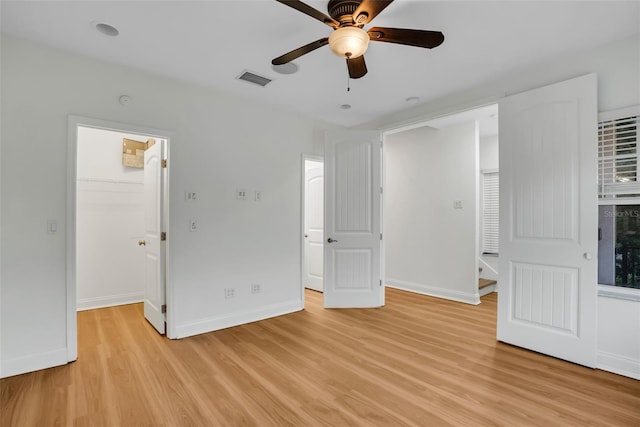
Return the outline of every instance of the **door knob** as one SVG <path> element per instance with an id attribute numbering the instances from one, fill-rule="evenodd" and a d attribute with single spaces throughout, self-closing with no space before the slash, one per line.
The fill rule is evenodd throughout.
<path id="1" fill-rule="evenodd" d="M 306 234 L 303 236 L 306 238 L 308 238 L 308 235 Z"/>
<path id="2" fill-rule="evenodd" d="M 329 237 L 327 240 L 328 243 L 331 243 L 338 242 L 338 240 L 333 239 Z"/>
<path id="3" fill-rule="evenodd" d="M 146 246 L 146 241 L 144 240 L 139 240 L 138 243 L 139 246 Z"/>
<path id="4" fill-rule="evenodd" d="M 592 257 L 591 253 L 587 252 L 586 251 L 583 255 L 586 260 L 591 260 L 592 258 Z"/>

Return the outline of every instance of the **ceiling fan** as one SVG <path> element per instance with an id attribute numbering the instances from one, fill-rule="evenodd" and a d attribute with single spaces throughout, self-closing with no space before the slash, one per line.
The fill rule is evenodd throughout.
<path id="1" fill-rule="evenodd" d="M 364 25 L 369 23 L 394 0 L 330 0 L 327 7 L 329 16 L 299 0 L 275 0 L 284 4 L 324 23 L 335 30 L 329 36 L 320 39 L 285 54 L 272 60 L 272 65 L 282 65 L 288 63 L 301 56 L 328 44 L 335 54 L 346 59 L 349 75 L 353 79 L 361 78 L 367 73 L 367 69 L 364 57 L 369 41 L 393 43 L 432 49 L 443 43 L 444 37 L 443 32 L 411 29 L 372 27 L 367 31 L 363 30 Z"/>

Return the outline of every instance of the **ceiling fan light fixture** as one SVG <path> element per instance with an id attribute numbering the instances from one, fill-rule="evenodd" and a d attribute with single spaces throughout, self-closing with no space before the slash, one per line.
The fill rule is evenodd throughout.
<path id="1" fill-rule="evenodd" d="M 352 26 L 338 28 L 330 34 L 328 42 L 331 49 L 336 55 L 342 58 L 352 59 L 362 56 L 367 50 L 370 39 L 368 33 L 358 27 Z"/>

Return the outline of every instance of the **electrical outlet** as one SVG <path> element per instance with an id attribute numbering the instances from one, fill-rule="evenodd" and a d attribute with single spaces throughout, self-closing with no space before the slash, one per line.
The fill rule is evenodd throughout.
<path id="1" fill-rule="evenodd" d="M 225 288 L 225 299 L 235 298 L 235 289 L 233 288 Z"/>
<path id="2" fill-rule="evenodd" d="M 251 293 L 254 294 L 260 293 L 261 289 L 261 288 L 260 284 L 252 284 L 251 287 Z"/>
<path id="3" fill-rule="evenodd" d="M 197 230 L 197 221 L 193 219 L 189 221 L 189 231 L 192 232 L 196 232 Z"/>

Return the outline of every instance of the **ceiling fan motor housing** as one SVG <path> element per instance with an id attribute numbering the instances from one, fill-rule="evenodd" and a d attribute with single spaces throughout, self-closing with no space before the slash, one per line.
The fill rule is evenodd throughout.
<path id="1" fill-rule="evenodd" d="M 328 12 L 331 17 L 342 25 L 364 25 L 364 21 L 366 20 L 366 14 L 360 23 L 356 22 L 354 23 L 353 19 L 357 19 L 357 17 L 353 17 L 353 14 L 363 0 L 330 0 L 328 4 Z"/>

